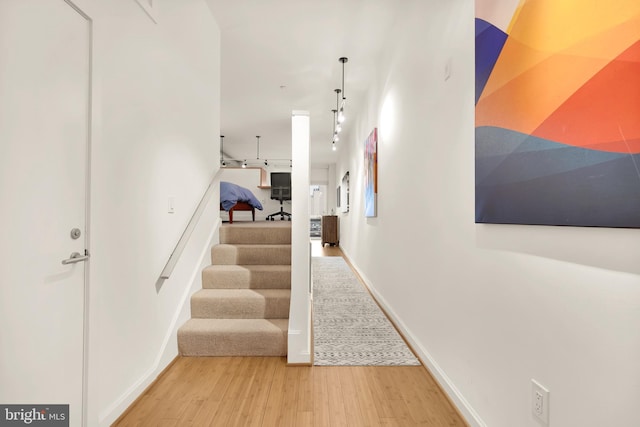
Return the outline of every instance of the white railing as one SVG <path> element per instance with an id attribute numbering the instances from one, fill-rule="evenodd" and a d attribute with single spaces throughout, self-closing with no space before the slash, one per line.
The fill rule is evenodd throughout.
<path id="1" fill-rule="evenodd" d="M 177 243 L 160 275 L 160 279 L 168 279 L 173 271 L 191 235 L 207 204 L 207 202 L 218 187 L 222 170 L 223 169 L 219 169 L 212 179 L 207 189 L 203 195 L 190 220 Z"/>

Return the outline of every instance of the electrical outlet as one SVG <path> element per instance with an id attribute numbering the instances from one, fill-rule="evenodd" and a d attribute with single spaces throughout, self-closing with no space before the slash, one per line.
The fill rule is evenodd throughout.
<path id="1" fill-rule="evenodd" d="M 549 425 L 549 391 L 543 386 L 533 379 L 532 380 L 532 396 L 531 400 L 532 412 L 535 418 L 536 418 L 545 425 Z"/>

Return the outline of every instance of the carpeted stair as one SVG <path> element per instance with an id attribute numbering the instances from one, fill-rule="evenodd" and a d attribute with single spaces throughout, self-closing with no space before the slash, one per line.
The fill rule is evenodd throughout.
<path id="1" fill-rule="evenodd" d="M 291 278 L 291 225 L 274 225 L 266 222 L 259 224 L 243 225 L 239 223 L 222 225 L 220 229 L 220 244 L 213 247 L 211 251 L 212 264 L 202 271 L 203 288 L 191 297 L 191 318 L 178 331 L 178 349 L 182 356 L 283 356 L 287 354 L 288 318 L 289 313 Z"/>

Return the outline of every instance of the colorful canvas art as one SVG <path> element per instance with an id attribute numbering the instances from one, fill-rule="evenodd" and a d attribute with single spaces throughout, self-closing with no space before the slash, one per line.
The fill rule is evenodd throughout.
<path id="1" fill-rule="evenodd" d="M 578 0 L 476 0 L 476 222 L 617 227 L 640 227 L 640 0 L 610 0 L 606 2 L 586 2 Z"/>
<path id="2" fill-rule="evenodd" d="M 377 195 L 378 191 L 377 182 L 377 128 L 374 128 L 365 142 L 364 158 L 364 170 L 365 174 L 364 181 L 365 189 L 364 187 L 365 202 L 364 206 L 365 210 L 365 217 L 376 217 L 377 213 Z"/>

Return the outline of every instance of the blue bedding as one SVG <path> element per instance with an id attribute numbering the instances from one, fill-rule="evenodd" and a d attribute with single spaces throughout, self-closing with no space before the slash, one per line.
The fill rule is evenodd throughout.
<path id="1" fill-rule="evenodd" d="M 220 195 L 221 205 L 224 210 L 228 211 L 239 202 L 245 202 L 257 209 L 262 210 L 263 208 L 260 202 L 251 191 L 246 188 L 240 186 L 229 182 L 221 181 L 220 184 Z"/>

